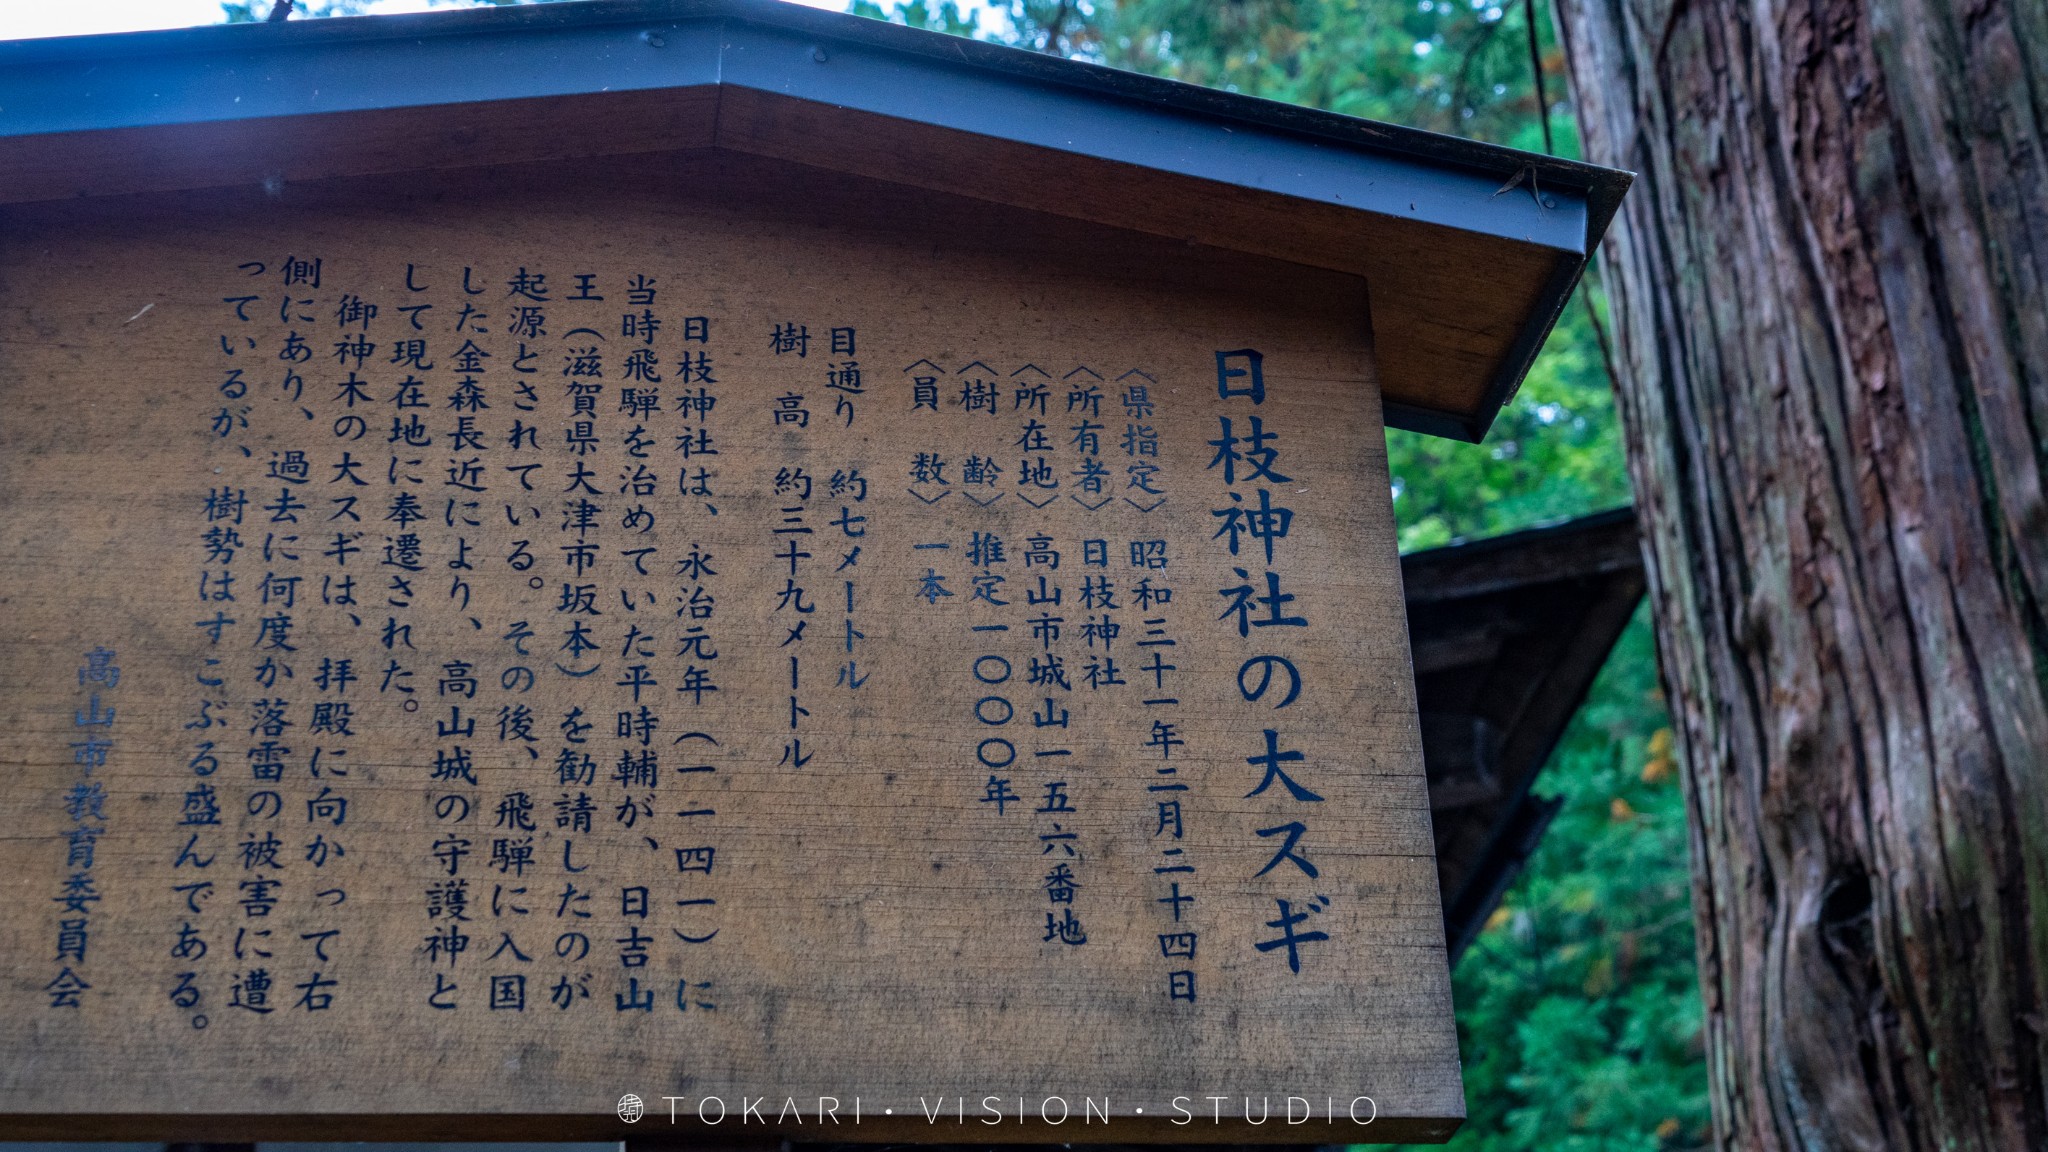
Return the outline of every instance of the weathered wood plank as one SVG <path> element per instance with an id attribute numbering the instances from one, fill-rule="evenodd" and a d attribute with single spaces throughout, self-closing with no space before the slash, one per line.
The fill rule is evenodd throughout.
<path id="1" fill-rule="evenodd" d="M 680 1134 L 704 1097 L 795 1099 L 814 1137 L 819 1096 L 840 1101 L 843 1139 L 1075 1139 L 1087 1096 L 1117 1119 L 1097 1140 L 1440 1139 L 1463 1111 L 1362 281 L 795 166 L 697 154 L 362 178 L 262 192 L 164 194 L 10 208 L 0 249 L 0 596 L 0 724 L 17 752 L 0 861 L 12 899 L 0 919 L 0 1049 L 0 1123 L 10 1135 L 619 1134 L 618 1097 L 682 1097 Z M 1290 1095 L 1315 1102 L 1305 1123 L 1252 1121 Z M 1343 1108 L 1368 1094 L 1382 1119 L 1355 1129 Z M 1076 1121 L 1034 1118 L 1057 1095 Z M 1010 1119 L 984 1127 L 981 1096 Z"/>

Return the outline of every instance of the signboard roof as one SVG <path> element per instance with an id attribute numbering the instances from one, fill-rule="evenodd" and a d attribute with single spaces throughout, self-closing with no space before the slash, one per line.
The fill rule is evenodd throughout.
<path id="1" fill-rule="evenodd" d="M 769 0 L 598 0 L 418 15 L 264 24 L 0 43 L 0 203 L 705 147 L 766 156 L 1364 276 L 1369 285 L 1389 425 L 1477 441 L 1525 375 L 1631 179 L 1627 173 Z"/>

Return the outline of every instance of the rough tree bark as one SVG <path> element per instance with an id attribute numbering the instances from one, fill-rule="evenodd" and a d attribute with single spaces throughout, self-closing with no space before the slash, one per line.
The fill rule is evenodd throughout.
<path id="1" fill-rule="evenodd" d="M 2038 0 L 1555 0 L 1588 156 L 1642 174 L 1601 254 L 1615 320 L 1618 384 L 1649 561 L 1666 689 L 1680 722 L 1693 824 L 1694 892 L 1717 1140 L 1738 1149 L 2048 1149 L 2048 494 L 2048 4 Z"/>

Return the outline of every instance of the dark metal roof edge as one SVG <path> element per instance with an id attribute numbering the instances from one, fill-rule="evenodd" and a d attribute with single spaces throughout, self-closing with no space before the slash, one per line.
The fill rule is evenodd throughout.
<path id="1" fill-rule="evenodd" d="M 1422 567 L 1439 560 L 1455 560 L 1460 562 L 1495 551 L 1517 548 L 1550 538 L 1565 538 L 1623 523 L 1633 523 L 1636 517 L 1634 506 L 1629 504 L 1502 534 L 1448 544 L 1404 554 L 1401 559 L 1404 570 L 1411 566 Z"/>
<path id="2" fill-rule="evenodd" d="M 1293 135 L 1314 137 L 1355 148 L 1402 154 L 1418 161 L 1507 176 L 1532 167 L 1540 180 L 1587 197 L 1589 254 L 1633 178 L 1630 173 L 1466 139 L 1261 98 L 775 0 L 560 0 L 548 3 L 437 12 L 230 25 L 0 42 L 0 71 L 11 65 L 199 54 L 221 51 L 428 38 L 622 24 L 730 19 L 931 58 L 1186 113 L 1233 120 Z"/>

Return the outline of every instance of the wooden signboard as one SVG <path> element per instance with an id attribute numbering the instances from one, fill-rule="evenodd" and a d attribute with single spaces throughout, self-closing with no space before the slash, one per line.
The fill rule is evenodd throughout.
<path id="1" fill-rule="evenodd" d="M 0 1108 L 8 1135 L 780 1136 L 832 1140 L 1357 1140 L 1441 1138 L 1463 1110 L 1362 280 L 772 162 L 690 152 L 635 158 L 13 206 L 0 226 L 1 724 L 15 764 L 1 800 Z"/>

